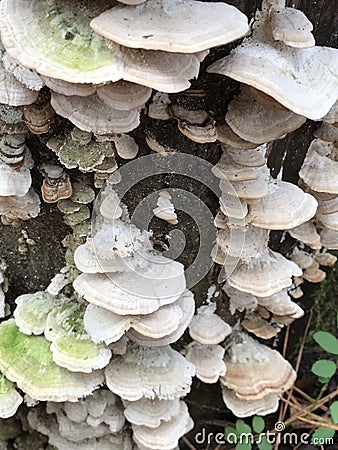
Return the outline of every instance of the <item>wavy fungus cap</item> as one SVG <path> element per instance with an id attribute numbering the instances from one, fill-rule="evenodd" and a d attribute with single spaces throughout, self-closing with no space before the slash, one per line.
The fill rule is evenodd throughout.
<path id="1" fill-rule="evenodd" d="M 147 0 L 146 4 L 133 7 L 119 5 L 102 13 L 91 21 L 91 27 L 98 33 L 110 40 L 127 47 L 155 50 L 161 50 L 169 52 L 195 53 L 236 40 L 246 34 L 249 28 L 246 16 L 234 7 L 224 3 L 206 3 L 188 0 Z"/>
<path id="2" fill-rule="evenodd" d="M 89 374 L 77 373 L 73 373 L 55 364 L 50 349 L 50 343 L 44 338 L 40 336 L 28 336 L 20 332 L 13 319 L 1 323 L 0 328 L 0 337 L 1 341 L 0 354 L 0 369 L 9 380 L 17 383 L 18 387 L 35 399 L 39 400 L 62 401 L 76 401 L 80 398 L 91 394 L 103 381 L 103 374 L 100 370 Z"/>
<path id="3" fill-rule="evenodd" d="M 13 416 L 16 412 L 18 408 L 23 401 L 22 397 L 15 388 L 15 385 L 10 381 L 0 372 L 0 419 L 6 419 Z"/>
<path id="4" fill-rule="evenodd" d="M 233 390 L 238 398 L 245 400 L 257 400 L 262 398 L 269 394 L 281 394 L 285 391 L 291 388 L 296 378 L 296 373 L 288 362 L 283 358 L 281 354 L 260 343 L 245 333 L 241 333 L 234 338 L 232 344 L 225 357 L 225 362 L 227 366 L 227 370 L 226 375 L 220 378 L 222 384 L 226 387 Z"/>
<path id="5" fill-rule="evenodd" d="M 184 266 L 180 263 L 168 259 L 161 256 L 152 256 L 152 260 L 147 263 L 145 268 L 138 271 L 127 271 L 122 273 L 98 274 L 82 274 L 77 277 L 73 284 L 75 290 L 89 302 L 113 312 L 119 315 L 128 315 L 149 314 L 157 310 L 161 306 L 175 302 L 185 290 L 186 284 L 184 272 Z"/>
<path id="6" fill-rule="evenodd" d="M 302 270 L 293 262 L 288 260 L 280 254 L 272 251 L 269 249 L 251 260 L 248 264 L 242 264 L 238 266 L 228 279 L 229 285 L 249 294 L 263 297 L 271 295 L 287 287 L 291 286 L 292 282 L 292 276 L 302 276 Z"/>
<path id="7" fill-rule="evenodd" d="M 118 45 L 108 47 L 105 39 L 92 31 L 89 26 L 90 18 L 112 6 L 115 2 L 111 0 L 104 0 L 94 4 L 91 0 L 71 0 L 66 2 L 59 0 L 51 2 L 47 0 L 6 0 L 1 2 L 0 11 L 1 36 L 4 46 L 10 55 L 26 67 L 33 69 L 43 75 L 74 83 L 100 83 L 108 81 L 117 81 L 123 77 L 123 60 Z"/>
<path id="8" fill-rule="evenodd" d="M 235 416 L 240 418 L 249 417 L 255 415 L 265 416 L 274 412 L 278 409 L 279 403 L 279 399 L 278 395 L 274 394 L 269 394 L 259 399 L 255 400 L 242 400 L 237 397 L 235 392 L 231 389 L 227 389 L 225 386 L 221 385 L 222 393 L 223 400 L 227 408 L 229 408 Z"/>
<path id="9" fill-rule="evenodd" d="M 189 362 L 179 353 L 168 346 L 151 348 L 152 347 L 142 347 L 131 343 L 125 355 L 114 357 L 105 370 L 106 380 L 106 384 L 110 390 L 124 399 L 131 401 L 135 401 L 144 397 L 151 399 L 172 399 L 184 396 L 190 391 L 193 376 L 195 375 L 195 366 Z"/>
<path id="10" fill-rule="evenodd" d="M 249 215 L 251 224 L 257 227 L 272 230 L 289 230 L 306 222 L 312 218 L 315 214 L 317 209 L 318 203 L 312 195 L 305 193 L 296 185 L 280 180 L 275 180 L 269 183 L 268 190 L 268 194 L 263 198 L 252 204 Z"/>
<path id="11" fill-rule="evenodd" d="M 320 120 L 332 107 L 338 98 L 338 85 L 337 78 L 338 66 L 337 49 L 325 47 L 299 48 L 290 47 L 273 39 L 268 18 L 267 20 L 263 14 L 255 23 L 252 35 L 246 39 L 227 56 L 215 62 L 206 71 L 224 75 L 251 86 L 267 94 L 295 113 L 313 120 Z"/>

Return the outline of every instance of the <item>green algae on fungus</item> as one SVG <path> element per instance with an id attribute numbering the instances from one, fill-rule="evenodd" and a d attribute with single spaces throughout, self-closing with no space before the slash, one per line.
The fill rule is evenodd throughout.
<path id="1" fill-rule="evenodd" d="M 54 363 L 52 354 L 49 348 L 51 343 L 41 336 L 28 336 L 20 332 L 13 319 L 0 323 L 0 369 L 9 380 L 16 382 L 19 388 L 35 399 L 45 401 L 76 401 L 80 398 L 90 394 L 103 383 L 103 374 L 100 370 L 91 374 L 75 373 L 70 372 Z"/>
<path id="2" fill-rule="evenodd" d="M 62 304 L 66 299 L 62 299 L 51 295 L 46 292 L 40 291 L 33 294 L 24 294 L 18 297 L 15 301 L 17 305 L 14 314 L 15 323 L 19 328 L 22 333 L 29 335 L 33 334 L 38 335 L 43 334 L 48 313 L 56 306 Z"/>
<path id="3" fill-rule="evenodd" d="M 119 46 L 113 44 L 108 47 L 105 39 L 93 32 L 89 26 L 90 20 L 98 14 L 116 3 L 112 0 L 105 0 L 98 2 L 93 2 L 89 0 L 71 0 L 67 2 L 56 0 L 52 2 L 45 0 L 3 0 L 0 6 L 0 14 L 1 36 L 4 46 L 10 55 L 28 68 L 34 69 L 40 74 L 75 83 L 99 83 L 119 80 L 123 74 L 123 61 L 120 53 Z"/>
<path id="4" fill-rule="evenodd" d="M 5 419 L 13 416 L 16 412 L 19 406 L 23 400 L 22 396 L 16 391 L 14 384 L 10 381 L 0 372 L 0 418 Z"/>
<path id="5" fill-rule="evenodd" d="M 83 172 L 87 172 L 95 170 L 95 167 L 103 163 L 105 156 L 114 154 L 114 148 L 111 142 L 96 142 L 93 138 L 89 142 L 81 143 L 73 139 L 71 134 L 64 137 L 52 137 L 47 142 L 47 147 L 56 153 L 60 161 L 65 167 L 70 169 L 78 167 Z"/>
<path id="6" fill-rule="evenodd" d="M 64 367 L 73 372 L 82 372 L 89 373 L 96 369 L 100 369 L 104 367 L 108 364 L 111 357 L 111 350 L 107 349 L 104 345 L 95 344 L 90 338 L 84 328 L 84 319 L 85 305 L 77 303 L 71 303 L 55 308 L 48 316 L 46 324 L 45 336 L 48 340 L 52 341 L 51 348 L 53 355 L 53 359 L 59 366 Z"/>
<path id="7" fill-rule="evenodd" d="M 90 218 L 90 211 L 88 207 L 84 205 L 82 205 L 79 210 L 70 214 L 67 214 L 64 219 L 65 222 L 68 226 L 73 227 L 81 223 Z"/>

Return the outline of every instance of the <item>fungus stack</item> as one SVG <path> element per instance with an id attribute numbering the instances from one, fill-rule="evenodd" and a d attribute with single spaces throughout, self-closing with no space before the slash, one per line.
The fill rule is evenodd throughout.
<path id="1" fill-rule="evenodd" d="M 264 0 L 249 33 L 247 17 L 234 7 L 223 2 L 180 0 L 69 0 L 1 0 L 0 5 L 1 46 L 0 51 L 0 210 L 2 223 L 17 226 L 40 213 L 40 200 L 32 185 L 33 155 L 43 179 L 40 184 L 43 203 L 55 204 L 73 233 L 65 236 L 66 264 L 53 279 L 46 290 L 18 296 L 13 317 L 0 323 L 0 418 L 13 416 L 23 400 L 17 388 L 26 393 L 29 427 L 48 437 L 48 443 L 59 450 L 113 449 L 118 450 L 178 450 L 180 438 L 195 426 L 183 398 L 190 392 L 194 375 L 205 384 L 220 383 L 224 404 L 239 418 L 276 412 L 280 396 L 295 383 L 296 373 L 282 355 L 255 339 L 274 339 L 280 330 L 305 314 L 295 300 L 302 295 L 301 282 L 321 282 L 326 274 L 319 266 L 332 266 L 336 260 L 326 249 L 338 249 L 337 57 L 334 48 L 316 47 L 311 24 L 302 12 L 285 6 L 285 0 Z M 219 185 L 219 211 L 214 220 L 217 233 L 211 257 L 220 267 L 221 295 L 195 309 L 194 293 L 188 289 L 184 265 L 166 257 L 153 248 L 154 235 L 134 224 L 120 191 L 121 173 L 116 169 L 146 150 L 144 140 L 164 165 L 167 153 L 183 150 L 188 137 L 194 151 L 220 149 L 222 156 L 207 175 Z M 173 95 L 189 88 L 209 50 L 244 37 L 242 43 L 208 68 L 208 72 L 230 77 L 240 83 L 222 116 L 200 105 L 192 110 L 187 102 Z M 267 163 L 270 143 L 301 127 L 307 119 L 324 121 L 315 133 L 299 174 L 299 186 L 271 177 Z M 150 209 L 163 228 L 178 224 L 178 215 L 165 182 Z M 168 142 L 159 143 L 151 119 L 177 122 L 181 149 L 169 142 L 172 129 L 162 131 Z M 286 256 L 269 248 L 270 231 L 286 231 L 296 241 Z M 3 296 L 7 286 L 3 273 L 6 265 L 0 262 L 0 317 L 7 315 Z M 179 341 L 188 328 L 191 341 L 178 351 L 170 347 Z M 141 123 L 147 128 L 145 137 L 141 130 L 129 135 Z M 228 305 L 229 315 L 224 312 L 221 303 Z M 187 166 L 185 175 L 195 176 Z M 185 95 L 199 95 L 190 90 Z"/>

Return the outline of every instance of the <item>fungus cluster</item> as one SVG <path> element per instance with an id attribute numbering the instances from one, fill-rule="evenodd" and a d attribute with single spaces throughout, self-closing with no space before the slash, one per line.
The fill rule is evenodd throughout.
<path id="1" fill-rule="evenodd" d="M 337 259 L 326 250 L 338 249 L 337 52 L 331 48 L 315 46 L 311 23 L 301 11 L 285 6 L 285 0 L 263 0 L 262 10 L 257 12 L 250 35 L 247 17 L 234 7 L 223 2 L 180 0 L 69 0 L 1 0 L 0 5 L 0 212 L 2 224 L 17 226 L 40 213 L 40 197 L 32 186 L 33 157 L 43 178 L 40 184 L 42 202 L 55 203 L 71 233 L 64 238 L 65 265 L 44 290 L 18 296 L 13 315 L 0 323 L 0 418 L 13 417 L 23 400 L 30 407 L 24 426 L 47 437 L 49 444 L 60 450 L 108 449 L 125 450 L 178 450 L 180 438 L 195 427 L 184 398 L 190 392 L 194 375 L 206 384 L 220 383 L 224 405 L 238 417 L 269 414 L 277 410 L 280 396 L 294 384 L 297 373 L 281 354 L 266 345 L 282 328 L 305 314 L 296 301 L 302 295 L 301 284 L 305 280 L 316 284 L 326 277 L 320 266 L 332 266 Z M 211 143 L 221 149 L 221 157 L 209 173 L 220 185 L 219 210 L 213 222 L 218 231 L 211 253 L 214 262 L 221 266 L 218 296 L 212 295 L 195 311 L 194 293 L 188 288 L 184 264 L 160 254 L 152 245 L 156 240 L 152 232 L 134 224 L 125 200 L 120 194 L 121 173 L 117 170 L 120 163 L 136 158 L 143 143 L 135 130 L 143 120 L 147 123 L 144 141 L 159 159 L 179 150 L 167 142 L 158 142 L 150 120 L 176 122 L 182 142 L 193 141 L 194 146 Z M 221 120 L 214 112 L 176 98 L 182 90 L 188 98 L 205 94 L 189 87 L 210 49 L 245 37 L 228 55 L 208 66 L 207 72 L 232 78 L 240 83 Z M 272 142 L 301 127 L 307 119 L 321 121 L 301 167 L 299 186 L 271 176 L 267 162 Z M 164 184 L 150 209 L 164 228 L 179 225 L 175 202 Z M 294 240 L 293 248 L 284 255 L 270 248 L 270 231 L 287 232 Z M 7 287 L 4 261 L 0 261 L 0 318 L 10 315 L 4 297 Z M 191 340 L 186 344 L 173 347 L 188 329 Z M 36 153 L 36 142 L 43 150 Z"/>

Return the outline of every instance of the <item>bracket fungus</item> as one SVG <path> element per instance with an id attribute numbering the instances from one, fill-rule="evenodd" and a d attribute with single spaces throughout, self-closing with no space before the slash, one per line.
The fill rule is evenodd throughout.
<path id="1" fill-rule="evenodd" d="M 83 131 L 92 132 L 99 134 L 120 133 L 128 132 L 139 126 L 139 110 L 134 108 L 130 110 L 123 110 L 114 109 L 106 104 L 95 94 L 86 97 L 74 96 L 66 96 L 52 92 L 51 104 L 56 112 L 60 115 L 69 119 L 72 123 Z"/>
<path id="2" fill-rule="evenodd" d="M 63 303 L 67 299 L 57 298 L 46 292 L 41 291 L 33 294 L 25 294 L 18 296 L 15 302 L 16 306 L 14 313 L 15 322 L 21 332 L 28 335 L 40 335 L 44 333 L 47 317 L 53 308 Z"/>
<path id="3" fill-rule="evenodd" d="M 288 362 L 283 358 L 281 354 L 260 343 L 244 333 L 240 333 L 234 337 L 230 348 L 225 357 L 227 368 L 226 374 L 220 378 L 222 384 L 227 388 L 233 390 L 238 398 L 242 400 L 258 400 L 270 394 L 280 394 L 291 387 L 295 381 L 296 377 L 296 373 Z"/>
<path id="4" fill-rule="evenodd" d="M 180 402 L 180 409 L 179 414 L 175 416 L 166 422 L 162 422 L 157 428 L 151 428 L 141 425 L 132 425 L 133 433 L 133 438 L 136 443 L 146 449 L 159 450 L 172 450 L 177 448 L 179 439 L 193 428 L 194 424 L 189 414 L 187 406 L 184 402 Z"/>
<path id="5" fill-rule="evenodd" d="M 36 0 L 28 2 L 24 0 L 7 0 L 1 3 L 0 12 L 0 21 L 3 44 L 10 55 L 26 67 L 34 69 L 39 73 L 48 77 L 58 78 L 73 83 L 100 83 L 108 81 L 116 81 L 123 76 L 123 61 L 118 46 L 109 48 L 103 38 L 92 31 L 89 26 L 89 17 L 93 14 L 95 15 L 112 5 L 112 0 L 106 0 L 95 5 L 88 0 L 84 0 L 80 3 L 73 1 L 65 3 L 61 0 L 51 3 L 47 0 Z"/>
<path id="6" fill-rule="evenodd" d="M 76 303 L 70 303 L 56 307 L 48 314 L 45 329 L 45 338 L 52 342 L 50 347 L 53 357 L 54 362 L 60 366 L 65 368 L 72 372 L 80 372 L 89 373 L 96 369 L 100 369 L 104 367 L 109 363 L 112 353 L 110 349 L 106 348 L 102 345 L 94 343 L 84 329 L 84 306 Z"/>
<path id="7" fill-rule="evenodd" d="M 280 353 L 252 337 L 268 340 L 305 313 L 295 300 L 303 295 L 301 288 L 304 279 L 315 284 L 327 276 L 321 266 L 332 267 L 337 258 L 326 249 L 338 249 L 337 50 L 315 46 L 311 23 L 302 12 L 285 6 L 285 0 L 264 0 L 254 19 L 250 35 L 247 16 L 223 1 L 173 0 L 30 0 L 0 0 L 0 8 L 0 124 L 0 213 L 2 223 L 20 227 L 22 221 L 38 216 L 41 202 L 32 185 L 33 155 L 43 176 L 42 197 L 46 203 L 57 203 L 57 208 L 43 205 L 44 214 L 55 211 L 72 230 L 63 240 L 66 261 L 45 290 L 18 296 L 12 318 L 0 323 L 0 418 L 13 416 L 23 400 L 16 387 L 24 392 L 29 412 L 18 415 L 30 440 L 40 432 L 56 450 L 179 450 L 179 439 L 194 426 L 183 398 L 191 391 L 193 376 L 207 384 L 220 382 L 224 404 L 239 418 L 276 412 L 281 395 L 294 384 L 296 373 Z M 163 239 L 167 225 L 154 219 L 153 230 L 139 228 L 134 201 L 144 197 L 147 212 L 175 226 L 178 222 L 179 195 L 171 198 L 172 156 L 200 155 L 213 164 L 207 175 L 215 184 L 220 207 L 214 220 L 212 259 L 222 266 L 217 285 L 210 285 L 204 305 L 196 288 L 197 312 L 188 271 Z M 303 125 L 307 118 L 320 121 L 301 167 L 298 185 L 283 181 L 292 179 L 285 173 L 276 174 L 274 140 L 281 139 Z M 148 179 L 134 198 L 123 189 L 140 175 L 131 160 L 150 151 L 161 164 L 159 194 L 152 206 L 145 196 L 155 185 Z M 225 75 L 239 82 L 217 81 L 217 76 L 198 79 L 190 90 L 190 80 L 198 77 L 201 64 L 211 49 L 244 37 L 239 45 L 232 45 L 230 54 L 208 67 L 208 72 Z M 269 247 L 270 230 L 287 230 L 292 249 L 277 253 Z M 4 264 L 0 261 L 0 318 L 10 315 L 4 296 L 7 286 Z M 18 250 L 29 262 L 28 233 L 23 228 Z M 182 175 L 192 176 L 192 189 L 199 177 L 184 161 Z M 291 163 L 288 156 L 280 163 L 283 171 Z M 271 233 L 271 248 L 275 248 L 276 233 Z M 183 214 L 181 226 L 190 226 Z M 219 98 L 210 97 L 219 87 Z M 214 282 L 217 271 L 208 272 Z M 197 199 L 205 199 L 204 188 Z"/>
<path id="8" fill-rule="evenodd" d="M 305 123 L 306 119 L 305 117 L 298 115 L 287 109 L 271 97 L 265 96 L 269 99 L 262 103 L 260 101 L 260 95 L 255 95 L 254 88 L 242 85 L 240 94 L 229 103 L 228 111 L 225 117 L 226 122 L 234 132 L 243 140 L 260 144 L 275 140 L 296 129 Z"/>
<path id="9" fill-rule="evenodd" d="M 293 184 L 278 180 L 274 180 L 269 183 L 267 196 L 252 204 L 250 208 L 250 222 L 257 227 L 273 230 L 282 230 L 295 228 L 311 219 L 316 213 L 318 203 L 314 197 L 309 194 L 305 193 L 298 187 Z"/>
<path id="10" fill-rule="evenodd" d="M 161 191 L 158 198 L 157 203 L 157 207 L 153 209 L 153 214 L 154 212 L 155 216 L 163 220 L 164 220 L 173 225 L 175 225 L 178 223 L 177 216 L 174 206 L 171 201 L 172 198 L 169 193 L 165 191 Z"/>
<path id="11" fill-rule="evenodd" d="M 77 401 L 78 399 L 91 393 L 103 382 L 103 376 L 102 372 L 98 371 L 88 374 L 70 372 L 65 369 L 60 367 L 53 362 L 52 355 L 49 349 L 50 343 L 44 338 L 40 336 L 28 336 L 20 332 L 16 326 L 14 320 L 11 319 L 1 323 L 0 328 L 1 347 L 0 350 L 0 369 L 9 380 L 17 383 L 18 387 L 35 399 L 39 400 L 62 401 Z"/>
<path id="12" fill-rule="evenodd" d="M 269 249 L 256 257 L 251 259 L 249 263 L 239 265 L 228 279 L 229 285 L 243 291 L 260 297 L 269 296 L 292 285 L 292 276 L 302 276 L 302 271 L 297 265 L 280 254 Z"/>
<path id="13" fill-rule="evenodd" d="M 223 359 L 224 358 L 225 350 L 221 345 L 213 344 L 207 345 L 194 341 L 184 348 L 184 352 L 185 358 L 195 366 L 196 373 L 196 377 L 205 383 L 212 384 L 217 382 L 220 376 L 224 376 L 226 372 L 226 365 Z"/>
<path id="14" fill-rule="evenodd" d="M 0 418 L 5 419 L 13 416 L 16 412 L 18 408 L 23 401 L 22 397 L 16 389 L 14 383 L 6 379 L 6 377 L 0 372 Z"/>
<path id="15" fill-rule="evenodd" d="M 259 399 L 253 400 L 243 400 L 237 397 L 234 391 L 225 387 L 226 386 L 221 385 L 222 393 L 222 397 L 225 404 L 232 412 L 236 417 L 242 418 L 249 417 L 255 415 L 264 416 L 273 413 L 278 410 L 279 403 L 279 399 L 278 395 L 274 394 L 269 394 Z"/>
<path id="16" fill-rule="evenodd" d="M 267 94 L 295 113 L 313 120 L 320 120 L 331 108 L 337 100 L 338 92 L 338 85 L 336 76 L 338 65 L 335 49 L 326 47 L 297 48 L 291 47 L 273 39 L 270 21 L 270 7 L 266 1 L 264 10 L 258 13 L 254 23 L 252 35 L 244 39 L 243 43 L 232 51 L 230 55 L 213 63 L 207 70 L 211 73 L 218 73 L 233 78 L 238 81 L 249 85 Z"/>
<path id="17" fill-rule="evenodd" d="M 73 283 L 74 289 L 89 302 L 102 307 L 120 315 L 136 314 L 148 314 L 155 311 L 161 306 L 172 303 L 178 299 L 185 289 L 186 284 L 184 275 L 183 266 L 179 263 L 157 255 L 142 271 L 138 273 L 133 271 L 114 274 L 113 277 L 103 274 L 81 274 Z"/>
<path id="18" fill-rule="evenodd" d="M 224 321 L 220 316 L 215 313 L 216 309 L 216 303 L 210 302 L 209 304 L 199 307 L 189 326 L 189 333 L 192 339 L 202 344 L 209 345 L 220 344 L 227 336 L 231 334 L 232 330 L 231 326 Z"/>
<path id="19" fill-rule="evenodd" d="M 61 166 L 54 165 L 48 164 L 43 164 L 40 169 L 45 178 L 42 185 L 41 190 L 43 200 L 47 203 L 55 203 L 60 200 L 69 198 L 72 194 L 72 188 L 69 176 Z"/>
<path id="20" fill-rule="evenodd" d="M 195 366 L 189 362 L 179 353 L 167 346 L 154 348 L 138 346 L 137 344 L 130 344 L 125 355 L 119 356 L 115 356 L 109 365 L 105 368 L 106 383 L 109 389 L 123 399 L 131 401 L 135 401 L 144 398 L 164 400 L 177 398 L 186 395 L 190 390 L 192 378 L 195 374 Z"/>
<path id="21" fill-rule="evenodd" d="M 248 30 L 247 18 L 238 9 L 225 3 L 205 3 L 197 1 L 192 2 L 188 0 L 147 0 L 144 5 L 136 6 L 129 6 L 119 5 L 102 13 L 91 21 L 91 26 L 93 30 L 110 40 L 127 47 L 182 53 L 195 53 L 236 40 L 246 34 Z M 144 30 L 148 30 L 146 36 Z"/>

